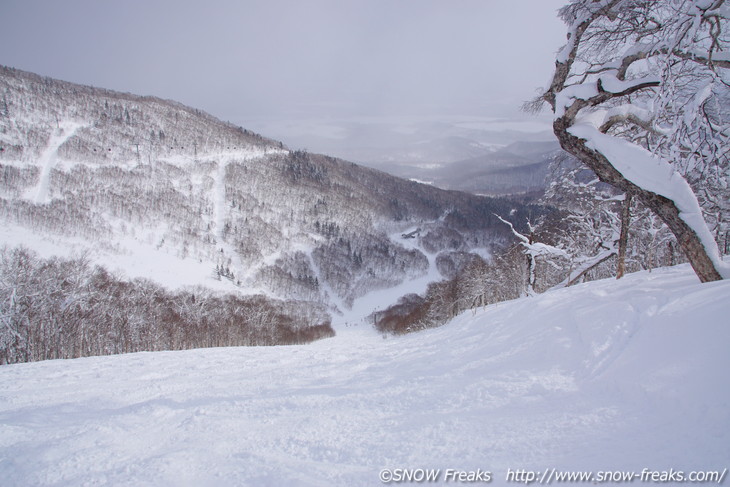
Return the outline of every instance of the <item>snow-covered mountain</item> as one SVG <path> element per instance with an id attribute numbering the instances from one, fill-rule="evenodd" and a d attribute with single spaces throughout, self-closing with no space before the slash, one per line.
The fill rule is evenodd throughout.
<path id="1" fill-rule="evenodd" d="M 347 328 L 335 337 L 304 346 L 211 349 L 133 354 L 1 366 L 0 371 L 0 477 L 4 486 L 109 485 L 368 486 L 399 478 L 432 469 L 436 480 L 427 485 L 457 485 L 447 470 L 479 473 L 491 473 L 491 485 L 537 484 L 544 474 L 554 484 L 568 483 L 565 474 L 590 475 L 572 483 L 650 483 L 648 474 L 663 479 L 716 474 L 711 484 L 720 484 L 730 465 L 730 395 L 728 391 L 730 282 L 700 284 L 688 265 L 578 285 L 465 313 L 444 327 L 384 340 L 368 327 Z"/>
<path id="2" fill-rule="evenodd" d="M 216 291 L 306 302 L 333 315 L 336 320 L 360 298 L 373 291 L 395 288 L 416 279 L 424 285 L 440 277 L 434 261 L 452 252 L 475 252 L 485 257 L 498 251 L 514 237 L 494 214 L 509 215 L 518 226 L 529 212 L 542 211 L 499 200 L 440 190 L 326 156 L 288 150 L 284 145 L 171 101 L 116 92 L 59 81 L 2 66 L 0 78 L 0 243 L 30 247 L 44 257 L 52 255 L 83 256 L 127 278 L 148 278 L 173 290 L 201 285 Z M 417 237 L 406 242 L 401 235 L 420 229 Z M 393 292 L 387 299 L 394 303 L 400 296 Z"/>

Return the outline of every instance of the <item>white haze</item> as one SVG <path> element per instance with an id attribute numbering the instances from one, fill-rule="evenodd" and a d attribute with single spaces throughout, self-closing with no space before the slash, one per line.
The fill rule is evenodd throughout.
<path id="1" fill-rule="evenodd" d="M 443 136 L 431 124 L 435 119 L 450 123 L 455 117 L 477 117 L 488 120 L 514 118 L 522 101 L 531 98 L 550 76 L 555 52 L 565 40 L 565 28 L 555 15 L 563 0 L 527 0 L 517 12 L 512 3 L 487 0 L 438 1 L 434 0 L 332 0 L 214 1 L 203 3 L 187 0 L 99 2 L 93 0 L 37 1 L 4 0 L 0 5 L 0 15 L 5 21 L 0 32 L 0 64 L 6 65 L 73 82 L 177 100 L 243 126 L 280 139 L 291 146 L 362 160 L 387 160 L 407 151 L 414 141 L 392 128 L 392 120 L 406 117 L 423 123 L 410 125 L 427 143 Z M 340 144 L 328 144 L 317 129 L 302 131 L 302 127 L 330 127 Z M 363 158 L 357 147 L 368 148 L 370 156 Z M 377 131 L 385 126 L 387 138 Z"/>

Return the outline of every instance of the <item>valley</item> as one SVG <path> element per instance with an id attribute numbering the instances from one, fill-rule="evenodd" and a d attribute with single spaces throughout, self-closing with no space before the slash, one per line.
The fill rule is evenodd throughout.
<path id="1" fill-rule="evenodd" d="M 0 187 L 0 226 L 3 244 L 27 246 L 39 259 L 84 257 L 122 280 L 149 280 L 173 292 L 192 292 L 197 286 L 218 293 L 296 302 L 312 308 L 314 315 L 330 317 L 311 326 L 364 322 L 371 311 L 372 293 L 380 293 L 376 308 L 385 309 L 407 293 L 423 292 L 428 285 L 444 278 L 435 262 L 456 254 L 488 259 L 508 248 L 514 237 L 495 215 L 511 215 L 518 227 L 547 210 L 510 201 L 439 189 L 331 157 L 297 150 L 178 103 L 68 83 L 9 68 L 0 69 L 0 86 L 7 109 L 0 121 L 2 183 Z M 416 228 L 422 229 L 413 241 L 400 236 Z M 64 298 L 53 305 L 63 307 Z"/>

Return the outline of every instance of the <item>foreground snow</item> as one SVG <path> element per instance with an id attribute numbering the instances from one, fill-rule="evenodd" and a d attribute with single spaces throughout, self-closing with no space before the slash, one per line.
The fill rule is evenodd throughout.
<path id="1" fill-rule="evenodd" d="M 378 472 L 384 468 L 432 468 L 492 471 L 495 485 L 503 485 L 508 469 L 622 470 L 627 469 L 724 470 L 730 458 L 730 353 L 730 281 L 700 284 L 687 265 L 676 268 L 573 287 L 464 314 L 445 327 L 404 337 L 383 339 L 364 325 L 342 329 L 336 338 L 304 346 L 194 350 L 44 362 L 0 367 L 0 477 L 3 485 L 256 485 L 379 485 Z"/>

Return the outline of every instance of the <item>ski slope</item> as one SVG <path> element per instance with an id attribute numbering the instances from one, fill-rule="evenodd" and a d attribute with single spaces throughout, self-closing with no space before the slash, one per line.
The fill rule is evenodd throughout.
<path id="1" fill-rule="evenodd" d="M 38 204 L 48 203 L 51 174 L 53 168 L 58 161 L 58 149 L 69 139 L 74 135 L 77 130 L 83 126 L 83 124 L 71 121 L 64 121 L 63 123 L 59 123 L 57 128 L 53 131 L 48 142 L 47 146 L 38 158 L 38 164 L 40 168 L 40 173 L 38 182 L 36 186 L 27 190 L 27 197 Z"/>
<path id="2" fill-rule="evenodd" d="M 114 485 L 119 486 L 355 486 L 380 485 L 379 472 L 385 468 L 429 468 L 491 471 L 494 485 L 504 485 L 509 469 L 626 470 L 722 470 L 730 466 L 730 319 L 730 281 L 700 284 L 687 265 L 580 285 L 465 313 L 444 327 L 402 337 L 383 338 L 365 325 L 340 329 L 337 337 L 302 346 L 213 349 L 150 353 L 0 366 L 0 478 L 4 486 Z"/>

